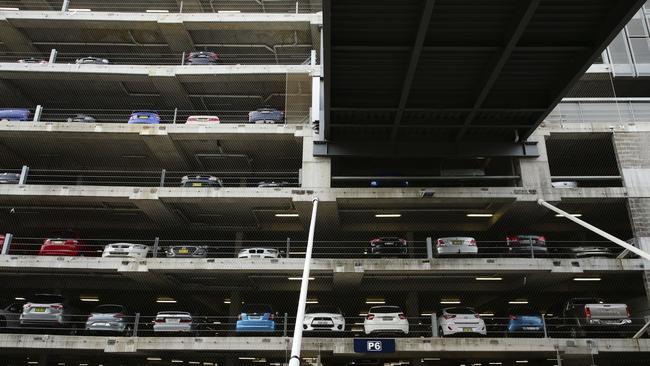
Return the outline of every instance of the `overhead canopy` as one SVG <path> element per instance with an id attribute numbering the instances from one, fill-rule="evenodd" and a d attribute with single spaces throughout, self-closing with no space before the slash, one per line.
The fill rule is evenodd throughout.
<path id="1" fill-rule="evenodd" d="M 645 1 L 640 0 L 471 0 L 325 0 L 324 5 L 325 39 L 325 134 L 327 140 L 338 143 L 342 141 L 411 143 L 437 141 L 465 143 L 474 141 L 511 143 L 524 141 L 560 100 Z"/>

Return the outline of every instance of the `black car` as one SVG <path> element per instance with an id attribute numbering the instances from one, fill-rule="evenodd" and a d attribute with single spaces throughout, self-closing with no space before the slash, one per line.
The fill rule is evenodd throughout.
<path id="1" fill-rule="evenodd" d="M 167 258 L 204 258 L 208 255 L 206 246 L 189 245 L 179 245 L 177 246 L 171 246 L 165 249 L 165 253 Z"/>
<path id="2" fill-rule="evenodd" d="M 20 63 L 37 64 L 48 64 L 48 62 L 47 60 L 38 58 L 30 57 L 31 58 L 24 59 L 20 59 L 16 62 Z"/>
<path id="3" fill-rule="evenodd" d="M 191 65 L 215 65 L 220 63 L 219 57 L 216 53 L 212 52 L 202 51 L 197 52 L 191 52 L 186 58 L 186 64 Z"/>
<path id="4" fill-rule="evenodd" d="M 221 179 L 217 177 L 206 175 L 197 175 L 195 176 L 186 176 L 182 177 L 181 182 L 181 187 L 225 187 Z"/>
<path id="5" fill-rule="evenodd" d="M 91 123 L 95 123 L 96 121 L 94 117 L 83 114 L 78 114 L 76 115 L 68 118 L 66 122 L 80 122 Z"/>
<path id="6" fill-rule="evenodd" d="M 548 253 L 548 250 L 546 244 L 546 240 L 544 236 L 536 235 L 511 235 L 506 237 L 507 250 L 510 255 L 522 255 L 527 256 L 540 255 L 544 255 Z"/>
<path id="7" fill-rule="evenodd" d="M 0 184 L 18 184 L 20 180 L 20 174 L 16 173 L 4 172 L 0 172 Z"/>
<path id="8" fill-rule="evenodd" d="M 85 57 L 77 59 L 75 62 L 77 64 L 108 64 L 110 63 L 108 59 L 97 57 L 92 57 L 88 56 L 90 57 Z"/>
<path id="9" fill-rule="evenodd" d="M 406 255 L 408 252 L 407 245 L 407 241 L 404 239 L 396 237 L 380 237 L 370 241 L 370 246 L 368 249 L 367 254 L 372 255 L 381 255 L 385 254 L 402 255 Z"/>
<path id="10" fill-rule="evenodd" d="M 258 183 L 258 187 L 263 188 L 286 187 L 291 185 L 288 182 L 284 181 L 263 181 Z"/>
<path id="11" fill-rule="evenodd" d="M 249 119 L 249 123 L 263 124 L 267 124 L 284 123 L 285 113 L 273 108 L 260 108 L 255 111 L 251 111 L 248 115 Z"/>

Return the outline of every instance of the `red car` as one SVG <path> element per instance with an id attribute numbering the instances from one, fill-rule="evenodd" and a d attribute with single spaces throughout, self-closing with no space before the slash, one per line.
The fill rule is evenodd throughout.
<path id="1" fill-rule="evenodd" d="M 44 241 L 39 251 L 39 255 L 50 256 L 82 256 L 91 254 L 88 249 L 84 241 L 80 240 L 79 234 L 73 231 L 56 231 L 51 233 L 50 233 Z"/>

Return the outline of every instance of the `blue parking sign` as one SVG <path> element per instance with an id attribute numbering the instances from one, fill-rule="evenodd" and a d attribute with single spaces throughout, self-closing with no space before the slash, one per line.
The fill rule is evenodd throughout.
<path id="1" fill-rule="evenodd" d="M 395 339 L 354 339 L 354 353 L 395 353 Z"/>

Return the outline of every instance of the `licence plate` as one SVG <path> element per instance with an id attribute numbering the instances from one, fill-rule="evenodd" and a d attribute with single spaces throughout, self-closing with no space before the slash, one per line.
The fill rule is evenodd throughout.
<path id="1" fill-rule="evenodd" d="M 537 330 L 540 328 L 536 327 L 523 327 L 524 330 L 535 331 L 533 330 Z"/>
<path id="2" fill-rule="evenodd" d="M 463 328 L 463 332 L 472 332 L 473 330 L 473 328 Z"/>
<path id="3" fill-rule="evenodd" d="M 100 326 L 107 327 L 111 325 L 108 323 L 99 322 L 97 323 L 92 324 L 96 326 Z"/>
<path id="4" fill-rule="evenodd" d="M 382 320 L 385 321 L 392 321 L 393 319 L 393 317 L 383 317 Z"/>
<path id="5" fill-rule="evenodd" d="M 150 118 L 149 116 L 141 115 L 137 117 L 140 119 L 146 119 Z"/>
<path id="6" fill-rule="evenodd" d="M 51 241 L 52 244 L 61 245 L 65 243 L 65 241 L 59 240 L 54 240 L 56 241 Z"/>
<path id="7" fill-rule="evenodd" d="M 462 245 L 463 243 L 463 241 L 461 240 L 453 240 L 452 243 L 454 245 Z"/>
<path id="8" fill-rule="evenodd" d="M 166 321 L 166 323 L 180 323 L 180 319 L 176 318 L 167 318 Z"/>
<path id="9" fill-rule="evenodd" d="M 261 258 L 261 256 L 259 255 L 250 255 L 250 258 Z"/>
<path id="10" fill-rule="evenodd" d="M 180 248 L 182 249 L 179 249 L 178 253 L 181 254 L 189 254 L 189 249 L 185 248 Z"/>
<path id="11" fill-rule="evenodd" d="M 204 184 L 201 183 L 192 183 L 192 187 L 200 187 Z"/>
<path id="12" fill-rule="evenodd" d="M 34 312 L 42 313 L 45 312 L 46 309 L 43 307 L 36 307 L 38 308 L 34 308 Z"/>
<path id="13" fill-rule="evenodd" d="M 332 322 L 326 321 L 317 321 L 312 324 L 317 325 L 324 326 L 328 326 L 332 325 Z"/>

